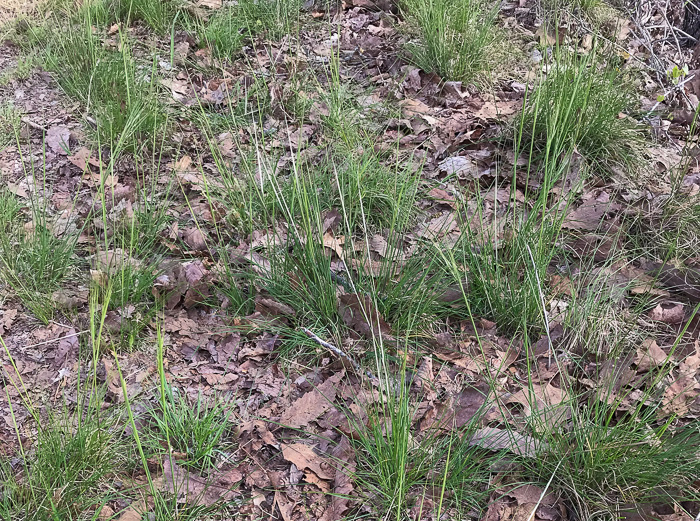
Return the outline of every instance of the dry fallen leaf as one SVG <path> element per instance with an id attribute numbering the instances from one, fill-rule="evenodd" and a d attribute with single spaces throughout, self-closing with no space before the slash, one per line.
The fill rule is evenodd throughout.
<path id="1" fill-rule="evenodd" d="M 685 319 L 685 310 L 683 304 L 671 302 L 662 302 L 649 312 L 649 318 L 653 320 L 663 322 L 669 324 L 681 324 Z"/>
<path id="2" fill-rule="evenodd" d="M 469 439 L 469 444 L 479 446 L 483 448 L 495 451 L 504 449 L 519 455 L 526 457 L 536 457 L 539 453 L 548 450 L 548 445 L 544 442 L 540 441 L 530 436 L 520 434 L 516 432 L 492 427 L 486 427 L 477 430 Z"/>
<path id="3" fill-rule="evenodd" d="M 327 480 L 333 479 L 335 473 L 334 470 L 326 460 L 315 453 L 311 447 L 302 443 L 296 443 L 292 444 L 282 444 L 282 452 L 285 459 L 297 466 L 297 468 L 304 470 L 308 469 L 316 474 L 319 478 Z"/>
<path id="4" fill-rule="evenodd" d="M 666 353 L 659 347 L 655 340 L 648 338 L 643 341 L 641 346 L 637 350 L 637 355 L 634 361 L 637 367 L 637 372 L 647 372 L 652 367 L 661 365 L 666 361 L 667 357 Z"/>
<path id="5" fill-rule="evenodd" d="M 568 408 L 562 405 L 566 398 L 564 390 L 554 387 L 550 382 L 545 385 L 537 384 L 532 384 L 529 388 L 520 390 L 505 400 L 505 403 L 511 404 L 516 403 L 523 406 L 523 410 L 526 416 L 535 418 L 537 423 L 552 425 L 557 424 L 567 419 L 569 412 Z"/>
<path id="6" fill-rule="evenodd" d="M 178 502 L 185 503 L 189 505 L 201 505 L 210 506 L 220 501 L 230 501 L 238 495 L 235 489 L 235 485 L 244 478 L 241 472 L 235 469 L 228 472 L 217 472 L 214 477 L 206 478 L 188 471 L 178 465 L 171 458 L 165 457 L 163 464 L 163 478 L 166 491 L 177 494 Z"/>
<path id="7" fill-rule="evenodd" d="M 0 337 L 4 335 L 10 328 L 18 313 L 18 309 L 0 309 Z"/>
<path id="8" fill-rule="evenodd" d="M 46 137 L 46 142 L 49 148 L 54 152 L 58 154 L 66 155 L 70 149 L 69 144 L 71 132 L 66 126 L 54 126 L 49 128 Z"/>
<path id="9" fill-rule="evenodd" d="M 92 152 L 85 147 L 82 147 L 73 154 L 67 157 L 68 161 L 69 161 L 82 171 L 84 172 L 88 172 L 88 165 L 91 165 L 97 168 L 103 167 L 105 166 L 99 159 L 92 157 Z"/>
<path id="10" fill-rule="evenodd" d="M 387 341 L 396 341 L 391 334 L 391 329 L 378 312 L 374 306 L 369 296 L 363 294 L 362 298 L 356 294 L 346 294 L 339 297 L 339 308 L 341 316 L 345 324 L 361 335 L 370 340 L 381 338 Z"/>
<path id="11" fill-rule="evenodd" d="M 350 500 L 348 497 L 354 489 L 352 477 L 356 471 L 356 463 L 354 451 L 347 437 L 343 436 L 340 441 L 334 448 L 331 453 L 336 466 L 333 481 L 333 485 L 331 503 L 321 517 L 321 521 L 337 521 L 342 519 L 349 507 Z"/>
<path id="12" fill-rule="evenodd" d="M 191 226 L 181 231 L 182 238 L 186 245 L 190 248 L 195 251 L 203 251 L 207 250 L 207 244 L 205 236 L 199 227 L 195 226 Z"/>
<path id="13" fill-rule="evenodd" d="M 298 399 L 288 408 L 284 410 L 280 419 L 280 423 L 286 426 L 297 428 L 305 426 L 309 423 L 325 413 L 333 407 L 333 401 L 335 400 L 337 387 L 346 372 L 342 370 L 329 378 L 317 387 L 303 395 Z"/>

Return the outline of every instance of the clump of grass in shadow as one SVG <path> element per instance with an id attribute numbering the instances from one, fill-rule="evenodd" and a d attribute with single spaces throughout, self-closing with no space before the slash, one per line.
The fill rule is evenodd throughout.
<path id="1" fill-rule="evenodd" d="M 480 0 L 400 0 L 400 8 L 407 21 L 416 28 L 416 39 L 407 45 L 407 50 L 416 65 L 427 72 L 435 72 L 447 80 L 472 81 L 478 78 L 489 66 L 488 54 L 489 48 L 496 40 L 496 30 L 494 24 L 498 10 L 494 4 Z"/>

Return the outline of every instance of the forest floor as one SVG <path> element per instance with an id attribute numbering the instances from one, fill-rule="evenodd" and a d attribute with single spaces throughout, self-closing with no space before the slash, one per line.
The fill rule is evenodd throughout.
<path id="1" fill-rule="evenodd" d="M 47 3 L 5 2 L 0 11 L 0 405 L 0 520 L 387 520 L 582 521 L 596 519 L 697 521 L 700 517 L 700 165 L 696 118 L 700 95 L 700 53 L 681 31 L 683 5 L 656 0 L 611 5 L 600 0 L 219 0 L 52 0 Z"/>

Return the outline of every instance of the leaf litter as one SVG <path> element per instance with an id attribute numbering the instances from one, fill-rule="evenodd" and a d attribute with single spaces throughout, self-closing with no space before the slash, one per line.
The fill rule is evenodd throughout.
<path id="1" fill-rule="evenodd" d="M 343 363 L 342 357 L 318 343 L 319 363 L 310 368 L 301 363 L 282 368 L 278 350 L 289 339 L 278 335 L 279 324 L 297 324 L 302 310 L 258 293 L 249 315 L 227 316 L 208 307 L 207 302 L 224 300 L 218 289 L 223 273 L 215 238 L 227 208 L 196 209 L 187 195 L 169 201 L 175 222 L 170 228 L 169 253 L 149 293 L 164 301 L 162 321 L 168 378 L 183 384 L 188 394 L 232 393 L 235 412 L 242 418 L 236 462 L 227 461 L 205 477 L 167 458 L 160 462 L 159 486 L 183 503 L 208 505 L 251 496 L 250 517 L 276 511 L 284 519 L 342 519 L 351 509 L 371 509 L 358 492 L 356 429 L 346 418 L 347 410 L 368 422 L 365 409 L 386 399 L 356 370 Z M 339 50 L 349 55 L 341 73 L 375 87 L 372 95 L 356 102 L 374 111 L 384 100 L 396 104 L 401 113 L 397 121 L 389 121 L 376 146 L 410 151 L 423 166 L 422 179 L 432 181 L 419 203 L 427 215 L 410 233 L 417 239 L 452 247 L 465 228 L 479 229 L 482 242 L 505 238 L 509 193 L 524 201 L 520 187 L 505 185 L 496 194 L 489 188 L 503 162 L 522 174 L 516 158 L 499 157 L 486 139 L 516 115 L 522 105 L 524 90 L 512 83 L 494 96 L 462 82 L 447 82 L 408 63 L 396 53 L 403 35 L 396 29 L 397 11 L 393 3 L 351 0 L 338 7 L 314 6 L 313 17 L 339 16 Z M 521 425 L 531 420 L 566 428 L 574 398 L 566 393 L 567 379 L 578 377 L 583 386 L 612 389 L 611 401 L 639 397 L 640 378 L 671 360 L 674 366 L 662 387 L 660 414 L 690 420 L 700 414 L 698 374 L 700 355 L 697 337 L 677 352 L 661 338 L 640 340 L 628 357 L 591 362 L 582 375 L 573 373 L 572 364 L 546 368 L 537 382 L 526 384 L 521 378 L 529 356 L 519 340 L 495 333 L 500 325 L 484 317 L 478 332 L 466 320 L 435 334 L 426 353 L 417 354 L 412 389 L 419 403 L 415 420 L 419 434 L 465 428 L 476 418 L 480 423 L 467 440 L 470 445 L 532 458 L 549 448 Z M 0 312 L 0 333 L 9 350 L 2 355 L 6 374 L 13 374 L 7 354 L 11 354 L 25 383 L 36 394 L 55 398 L 72 387 L 81 369 L 80 338 L 86 331 L 75 323 L 34 327 L 20 303 L 12 299 Z M 51 104 L 39 97 L 34 112 L 46 128 L 47 168 L 56 173 L 51 203 L 58 209 L 69 201 L 77 201 L 77 219 L 87 219 L 89 207 L 97 208 L 97 186 L 112 190 L 111 205 L 134 203 L 128 187 L 139 183 L 127 165 L 114 176 L 102 177 L 103 161 L 80 133 L 74 133 L 70 110 L 52 116 Z M 248 84 L 250 72 L 284 83 L 292 53 L 288 44 L 265 41 L 259 50 L 246 49 L 254 71 L 194 72 L 186 64 L 192 54 L 203 60 L 206 55 L 179 45 L 176 73 L 162 82 L 176 107 L 202 106 L 218 112 L 236 104 L 236 87 Z M 660 327 L 679 328 L 691 317 L 699 286 L 692 261 L 685 265 L 660 265 L 639 274 L 622 273 L 617 283 L 621 304 L 648 294 L 662 298 L 646 311 L 646 318 Z M 577 236 L 567 245 L 581 257 L 605 264 L 614 249 L 601 247 L 631 207 L 613 185 L 599 180 L 583 187 L 575 203 L 566 209 L 563 227 Z M 400 332 L 393 329 L 391 319 L 370 296 L 341 288 L 337 300 L 337 314 L 345 329 L 337 349 L 363 355 L 380 338 L 398 356 L 415 356 L 401 350 Z M 495 489 L 481 519 L 568 519 L 564 502 L 537 485 Z M 215 158 L 202 158 L 197 131 L 183 132 L 184 154 L 154 173 L 164 185 L 174 177 L 184 194 L 201 194 L 230 187 L 211 168 Z M 288 244 L 288 229 L 256 230 L 240 239 L 236 252 L 241 274 L 250 269 L 268 277 L 274 248 Z M 322 145 L 321 122 L 330 115 L 328 107 L 316 101 L 308 122 L 293 120 L 272 146 L 292 158 Z M 342 216 L 336 207 L 327 214 L 319 240 L 333 260 L 381 277 L 380 260 L 347 258 L 352 239 L 333 230 Z M 154 399 L 155 372 L 153 357 L 125 352 L 118 357 L 130 399 L 143 394 Z M 118 248 L 102 251 L 99 237 L 91 237 L 87 249 L 100 276 L 113 275 L 117 266 L 139 267 L 143 261 Z M 371 254 L 398 261 L 391 276 L 400 274 L 399 262 L 410 258 L 410 250 L 396 252 L 383 233 L 374 233 L 369 239 Z M 302 44 L 315 59 L 326 59 L 335 49 L 327 37 L 309 29 Z M 101 363 L 109 400 L 124 401 L 119 373 L 107 355 Z M 526 22 L 534 10 L 528 1 L 513 6 L 515 22 L 551 47 L 551 36 Z M 654 152 L 658 174 L 665 176 L 681 161 L 664 148 Z M 556 293 L 568 301 L 575 293 L 576 277 L 559 275 Z M 25 199 L 36 190 L 16 174 L 7 180 L 11 191 Z M 227 160 L 241 159 L 230 135 L 216 145 Z M 575 173 L 554 190 L 560 199 L 579 185 Z M 55 86 L 30 82 L 48 101 L 60 97 Z M 86 316 L 88 294 L 78 292 L 70 305 Z M 1 405 L 9 441 L 14 439 L 8 401 Z M 17 149 L 1 151 L 0 164 L 19 162 Z M 224 7 L 221 1 L 201 0 L 196 8 L 215 11 Z M 671 131 L 682 132 L 680 119 L 665 122 Z M 29 416 L 21 406 L 12 411 L 18 420 Z M 18 399 L 17 389 L 6 385 L 7 397 Z M 464 196 L 470 216 L 458 215 Z M 555 355 L 548 341 L 539 356 Z M 484 214 L 476 213 L 478 199 L 488 205 Z M 34 127 L 29 138 L 37 144 L 42 138 Z M 283 128 L 271 115 L 267 129 Z M 207 219 L 181 219 L 197 211 Z M 31 441 L 32 432 L 24 429 L 19 437 Z M 270 95 L 285 109 L 273 87 Z M 619 29 L 616 36 L 625 41 L 625 30 Z M 18 88 L 12 97 L 24 100 Z M 242 129 L 248 140 L 253 130 Z M 493 390 L 486 377 L 495 378 Z"/>

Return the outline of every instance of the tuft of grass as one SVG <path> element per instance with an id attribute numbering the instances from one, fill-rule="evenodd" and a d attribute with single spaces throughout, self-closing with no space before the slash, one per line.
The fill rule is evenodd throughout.
<path id="1" fill-rule="evenodd" d="M 138 149 L 139 142 L 163 129 L 165 121 L 157 102 L 157 80 L 155 63 L 138 63 L 131 51 L 130 43 L 125 33 L 119 33 L 119 50 L 108 50 L 93 29 L 93 12 L 84 9 L 82 18 L 60 30 L 54 30 L 47 42 L 45 50 L 45 62 L 47 69 L 54 74 L 58 83 L 65 92 L 83 103 L 88 116 L 94 118 L 96 125 L 94 131 L 99 142 L 120 151 L 133 151 Z"/>
<path id="2" fill-rule="evenodd" d="M 54 303 L 51 297 L 53 292 L 58 290 L 78 261 L 75 252 L 78 234 L 72 233 L 56 234 L 51 222 L 44 209 L 35 207 L 33 220 L 30 226 L 23 226 L 15 221 L 6 221 L 0 229 L 0 271 L 5 281 L 40 321 L 47 323 L 53 317 Z M 19 215 L 19 205 L 13 196 L 0 194 L 0 210 L 2 216 L 15 217 Z"/>
<path id="3" fill-rule="evenodd" d="M 3 483 L 2 499 L 0 499 L 0 518 L 4 520 L 51 521 L 58 519 L 77 519 L 81 516 L 96 516 L 107 499 L 104 492 L 107 481 L 119 467 L 124 450 L 115 434 L 115 417 L 109 417 L 102 412 L 97 402 L 83 404 L 81 395 L 81 406 L 86 404 L 85 411 L 69 412 L 65 409 L 58 414 L 51 413 L 45 425 L 40 426 L 35 445 L 31 451 L 22 454 L 18 463 L 0 465 L 0 478 Z"/>
<path id="4" fill-rule="evenodd" d="M 19 132 L 21 123 L 21 112 L 12 103 L 2 103 L 0 106 L 0 152 L 7 146 L 14 142 Z"/>
<path id="5" fill-rule="evenodd" d="M 541 439 L 549 448 L 537 458 L 530 458 L 522 462 L 527 476 L 534 476 L 545 484 L 553 474 L 552 488 L 566 497 L 567 504 L 582 520 L 620 515 L 621 510 L 668 502 L 672 497 L 674 502 L 697 500 L 697 496 L 693 497 L 691 484 L 700 472 L 700 431 L 693 425 L 674 427 L 673 418 L 661 423 L 657 418 L 658 406 L 640 405 L 625 414 L 617 411 L 623 397 L 613 396 L 610 390 L 603 389 L 583 403 L 570 405 L 571 417 L 566 428 L 553 426 L 544 419 L 534 418 L 535 430 L 541 432 Z"/>
<path id="6" fill-rule="evenodd" d="M 26 80 L 30 75 L 32 71 L 36 66 L 39 58 L 34 54 L 29 54 L 25 56 L 18 57 L 16 65 L 3 71 L 0 75 L 0 87 L 5 86 L 14 80 Z"/>
<path id="7" fill-rule="evenodd" d="M 659 262 L 666 262 L 674 259 L 680 263 L 691 260 L 700 247 L 700 198 L 696 195 L 686 194 L 678 189 L 674 189 L 661 205 L 637 216 L 630 225 L 628 238 L 630 247 L 639 251 L 643 251 L 645 256 L 650 256 Z"/>
<path id="8" fill-rule="evenodd" d="M 187 458 L 181 464 L 190 467 L 204 470 L 213 468 L 227 445 L 227 438 L 234 427 L 230 418 L 231 412 L 227 410 L 221 402 L 207 403 L 200 394 L 193 404 L 188 400 L 183 391 L 165 383 L 161 387 L 160 407 L 151 412 L 152 423 L 147 446 L 158 453 L 180 452 Z"/>
<path id="9" fill-rule="evenodd" d="M 408 23 L 415 27 L 417 38 L 408 45 L 408 51 L 415 64 L 427 72 L 435 72 L 447 80 L 472 81 L 488 68 L 488 53 L 497 36 L 494 23 L 498 10 L 497 4 L 480 0 L 401 0 L 400 5 L 401 10 Z"/>
<path id="10" fill-rule="evenodd" d="M 174 0 L 112 0 L 106 7 L 115 13 L 116 19 L 122 22 L 128 26 L 137 21 L 142 21 L 149 27 L 156 32 L 160 34 L 166 34 L 174 25 L 179 18 L 181 24 L 191 20 L 191 16 L 184 7 L 184 4 Z"/>
<path id="11" fill-rule="evenodd" d="M 576 9 L 586 12 L 594 9 L 601 4 L 601 0 L 540 0 L 540 5 L 545 12 L 552 13 L 559 13 L 563 11 L 570 11 Z"/>
<path id="12" fill-rule="evenodd" d="M 216 57 L 220 59 L 231 59 L 238 53 L 245 43 L 257 35 L 263 34 L 272 39 L 276 39 L 290 33 L 298 20 L 302 2 L 298 0 L 241 0 L 235 4 L 219 10 L 214 13 L 205 25 L 200 28 L 200 36 L 213 50 Z"/>
<path id="13" fill-rule="evenodd" d="M 452 276 L 452 284 L 463 293 L 463 301 L 466 307 L 452 309 L 453 313 L 463 314 L 464 318 L 469 319 L 471 315 L 486 317 L 496 322 L 500 331 L 510 334 L 526 330 L 540 332 L 544 330 L 542 294 L 545 290 L 543 284 L 546 279 L 547 268 L 560 252 L 561 216 L 555 214 L 544 217 L 540 223 L 538 218 L 513 218 L 504 232 L 504 238 L 498 239 L 488 232 L 483 236 L 470 229 L 463 235 L 453 251 L 444 256 L 446 269 Z"/>
<path id="14" fill-rule="evenodd" d="M 384 355 L 376 363 L 377 384 L 385 400 L 363 410 L 366 420 L 360 421 L 351 411 L 346 412 L 348 419 L 356 434 L 352 442 L 355 448 L 357 469 L 353 476 L 361 494 L 365 494 L 373 509 L 372 514 L 384 519 L 404 519 L 411 515 L 419 517 L 435 515 L 438 520 L 441 512 L 450 511 L 467 517 L 467 512 L 479 512 L 485 507 L 490 490 L 490 467 L 503 456 L 489 453 L 469 442 L 479 425 L 480 411 L 464 426 L 456 430 L 448 418 L 437 418 L 434 426 L 423 432 L 417 431 L 415 418 L 421 394 L 412 392 L 405 361 L 396 365 L 388 363 Z M 377 339 L 377 350 L 384 351 L 381 340 Z M 441 432 L 443 426 L 450 432 Z"/>
<path id="15" fill-rule="evenodd" d="M 551 155 L 550 150 L 577 150 L 597 171 L 602 173 L 613 167 L 620 167 L 624 170 L 634 170 L 639 166 L 640 154 L 643 143 L 643 135 L 632 118 L 623 115 L 634 108 L 633 96 L 621 72 L 599 61 L 595 50 L 583 56 L 578 56 L 556 47 L 554 54 L 555 58 L 550 70 L 527 100 L 519 124 L 518 137 L 543 159 Z"/>

